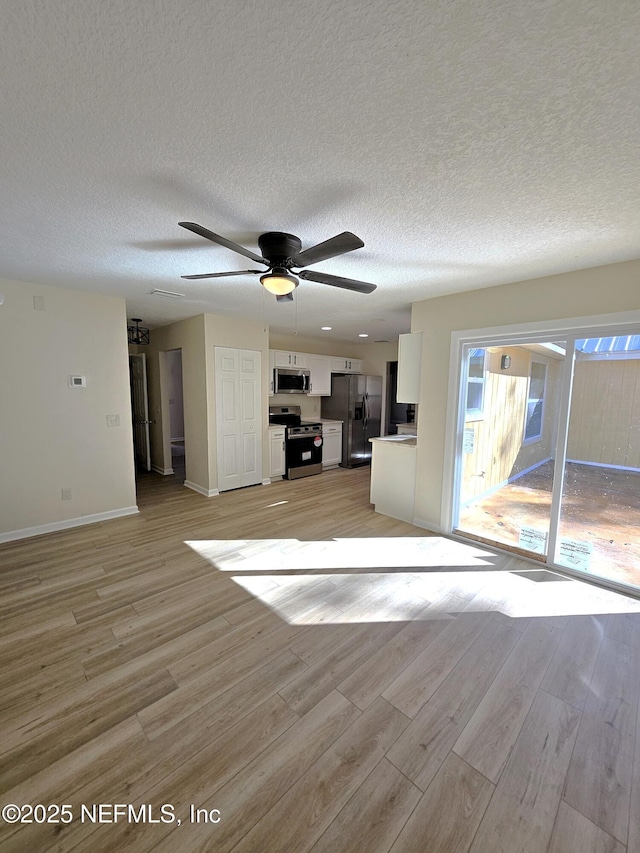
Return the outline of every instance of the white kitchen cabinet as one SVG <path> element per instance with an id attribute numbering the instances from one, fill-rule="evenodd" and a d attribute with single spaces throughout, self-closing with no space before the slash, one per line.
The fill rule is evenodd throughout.
<path id="1" fill-rule="evenodd" d="M 347 373 L 362 373 L 362 359 L 338 358 L 333 357 L 332 360 L 332 364 L 331 368 L 332 372 Z"/>
<path id="2" fill-rule="evenodd" d="M 285 470 L 285 432 L 284 428 L 272 428 L 269 430 L 270 442 L 270 478 L 273 479 L 284 476 Z"/>
<path id="3" fill-rule="evenodd" d="M 372 439 L 372 461 L 370 479 L 370 502 L 375 505 L 375 511 L 384 515 L 411 523 L 413 523 L 416 473 L 416 438 L 408 436 L 387 436 Z"/>
<path id="4" fill-rule="evenodd" d="M 322 421 L 323 433 L 323 454 L 322 461 L 323 469 L 338 466 L 342 460 L 342 423 L 337 421 L 330 422 Z"/>
<path id="5" fill-rule="evenodd" d="M 274 367 L 289 367 L 308 368 L 308 355 L 304 353 L 300 353 L 280 351 L 274 351 Z"/>
<path id="6" fill-rule="evenodd" d="M 332 361 L 331 357 L 318 355 L 308 354 L 308 366 L 310 370 L 310 387 L 309 396 L 331 396 L 331 369 Z"/>
<path id="7" fill-rule="evenodd" d="M 419 403 L 422 354 L 422 332 L 399 334 L 397 387 L 396 400 L 399 403 Z"/>

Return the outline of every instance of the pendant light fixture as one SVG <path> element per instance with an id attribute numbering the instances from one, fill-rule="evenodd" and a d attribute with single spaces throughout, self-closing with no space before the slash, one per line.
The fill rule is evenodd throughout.
<path id="1" fill-rule="evenodd" d="M 131 321 L 136 326 L 129 325 L 127 326 L 128 336 L 128 343 L 136 345 L 149 345 L 149 328 L 140 328 L 139 323 L 143 321 L 139 318 L 132 318 Z"/>

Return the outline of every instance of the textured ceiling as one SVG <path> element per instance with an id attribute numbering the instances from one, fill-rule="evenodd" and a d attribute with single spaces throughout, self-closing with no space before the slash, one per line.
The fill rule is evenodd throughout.
<path id="1" fill-rule="evenodd" d="M 268 321 L 273 331 L 318 336 L 320 325 L 333 325 L 335 339 L 389 339 L 408 329 L 410 303 L 430 296 L 640 257 L 640 158 L 640 3 L 636 0 L 473 0 L 334 0 L 275 0 L 267 5 L 236 0 L 144 0 L 6 0 L 0 35 L 0 173 L 0 276 L 127 297 L 128 313 L 152 327 L 206 311 Z M 361 237 L 366 247 L 313 268 L 379 284 L 374 294 L 362 295 L 302 281 L 293 305 L 276 304 L 253 276 L 188 283 L 180 275 L 248 268 L 246 259 L 177 227 L 178 220 L 195 221 L 256 251 L 260 232 L 279 229 L 299 235 L 305 248 L 347 229 Z M 154 287 L 185 294 L 171 301 L 149 294 Z"/>

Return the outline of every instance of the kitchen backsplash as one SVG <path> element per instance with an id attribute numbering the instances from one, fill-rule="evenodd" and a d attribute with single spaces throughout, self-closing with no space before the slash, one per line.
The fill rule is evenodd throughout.
<path id="1" fill-rule="evenodd" d="M 321 414 L 321 397 L 309 397 L 308 395 L 286 394 L 269 396 L 269 406 L 301 406 L 301 418 L 307 420 L 320 418 Z"/>

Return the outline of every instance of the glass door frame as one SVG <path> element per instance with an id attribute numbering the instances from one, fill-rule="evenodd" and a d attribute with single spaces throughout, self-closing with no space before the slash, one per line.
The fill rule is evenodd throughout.
<path id="1" fill-rule="evenodd" d="M 559 533 L 569 429 L 570 410 L 575 361 L 575 343 L 579 339 L 620 335 L 639 334 L 640 322 L 636 311 L 623 314 L 532 324 L 523 324 L 487 329 L 466 330 L 452 333 L 449 368 L 449 388 L 446 427 L 441 517 L 441 529 L 444 534 L 463 541 L 470 541 L 464 535 L 454 532 L 458 521 L 462 480 L 463 447 L 467 383 L 467 360 L 464 356 L 467 347 L 481 348 L 514 346 L 526 344 L 564 342 L 566 352 L 561 372 L 559 406 L 555 452 L 555 472 L 552 493 L 546 561 L 533 560 L 539 567 L 543 565 L 581 580 L 595 582 L 602 586 L 637 596 L 640 591 L 637 587 L 622 584 L 600 575 L 572 569 L 555 562 Z M 514 554 L 505 546 L 495 543 L 491 547 L 509 554 Z"/>

